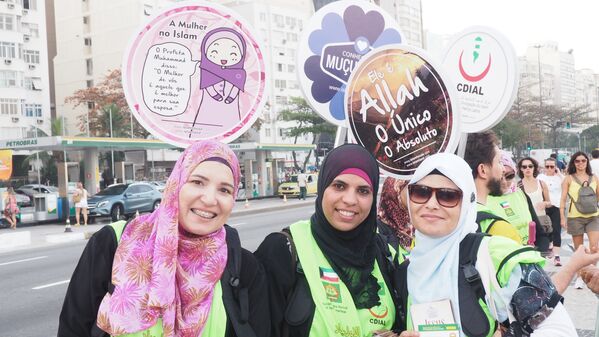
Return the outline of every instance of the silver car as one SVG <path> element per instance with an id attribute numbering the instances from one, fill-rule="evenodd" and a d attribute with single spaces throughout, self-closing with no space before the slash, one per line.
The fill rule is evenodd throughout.
<path id="1" fill-rule="evenodd" d="M 113 222 L 124 218 L 128 218 L 138 212 L 151 212 L 160 206 L 162 195 L 152 184 L 141 183 L 121 184 L 112 185 L 96 194 L 88 199 L 88 207 L 89 215 L 93 217 L 106 216 L 110 216 Z"/>

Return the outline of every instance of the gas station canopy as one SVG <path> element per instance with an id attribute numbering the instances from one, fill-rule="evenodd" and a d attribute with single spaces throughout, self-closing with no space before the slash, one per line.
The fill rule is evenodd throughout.
<path id="1" fill-rule="evenodd" d="M 9 149 L 17 151 L 21 150 L 68 151 L 84 150 L 92 148 L 103 149 L 143 150 L 148 149 L 173 149 L 178 147 L 159 140 L 124 138 L 92 137 L 78 137 L 54 136 L 52 137 L 26 138 L 24 139 L 6 139 L 0 140 L 0 149 Z"/>

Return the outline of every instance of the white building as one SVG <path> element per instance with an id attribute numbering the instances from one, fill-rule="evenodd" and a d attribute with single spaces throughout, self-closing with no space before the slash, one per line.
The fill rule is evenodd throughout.
<path id="1" fill-rule="evenodd" d="M 527 69 L 536 67 L 536 72 L 538 75 L 538 68 L 541 63 L 541 78 L 546 68 L 552 69 L 554 92 L 542 92 L 543 101 L 548 100 L 552 100 L 554 104 L 564 106 L 571 106 L 576 105 L 576 90 L 575 67 L 574 56 L 571 50 L 567 52 L 559 51 L 557 42 L 545 42 L 538 45 L 528 47 L 525 56 L 528 65 L 533 65 Z M 538 92 L 533 94 L 538 96 Z M 542 88 L 545 89 L 545 83 Z"/>
<path id="2" fill-rule="evenodd" d="M 94 0 L 66 1 L 55 1 L 56 44 L 57 54 L 54 60 L 56 104 L 57 117 L 65 116 L 67 135 L 87 134 L 85 123 L 87 111 L 87 107 L 80 107 L 76 109 L 70 104 L 65 104 L 65 98 L 73 95 L 77 90 L 92 86 L 100 81 L 111 70 L 120 68 L 123 55 L 132 35 L 154 10 L 168 5 L 173 1 L 163 0 L 134 0 L 130 1 L 110 0 Z"/>
<path id="3" fill-rule="evenodd" d="M 43 0 L 2 0 L 0 4 L 0 139 L 9 138 L 20 138 L 35 137 L 37 129 L 46 133 L 50 133 L 50 102 L 48 68 L 46 25 L 45 4 Z M 42 136 L 41 132 L 37 134 Z"/>
<path id="4" fill-rule="evenodd" d="M 582 69 L 576 71 L 576 105 L 588 106 L 589 111 L 587 116 L 593 120 L 592 124 L 596 125 L 599 124 L 599 82 L 597 82 L 599 75 L 595 74 L 592 69 Z"/>
<path id="5" fill-rule="evenodd" d="M 255 141 L 261 143 L 292 144 L 294 139 L 286 136 L 285 130 L 297 124 L 293 122 L 285 122 L 278 120 L 278 112 L 287 108 L 290 97 L 303 97 L 298 81 L 296 65 L 296 54 L 304 25 L 313 13 L 312 0 L 288 0 L 264 1 L 246 1 L 220 2 L 237 12 L 252 25 L 262 40 L 262 46 L 270 76 L 270 82 L 267 86 L 268 103 L 262 114 L 262 125 L 258 137 Z M 273 155 L 287 161 L 292 160 L 290 152 L 273 153 Z M 297 140 L 297 144 L 312 144 L 312 138 L 309 134 Z M 298 153 L 298 158 L 303 160 L 305 153 Z"/>
<path id="6" fill-rule="evenodd" d="M 403 34 L 406 43 L 410 45 L 422 48 L 424 44 L 423 28 L 422 21 L 422 5 L 420 0 L 374 0 L 373 2 L 378 5 L 390 14 L 398 22 Z"/>
<path id="7" fill-rule="evenodd" d="M 555 104 L 557 82 L 555 79 L 555 70 L 553 65 L 545 63 L 539 63 L 540 58 L 530 59 L 525 56 L 518 57 L 518 66 L 520 78 L 519 86 L 520 94 L 527 96 L 522 99 L 531 99 L 537 101 L 541 104 L 551 105 Z M 541 83 L 541 88 L 539 88 L 539 83 Z"/>

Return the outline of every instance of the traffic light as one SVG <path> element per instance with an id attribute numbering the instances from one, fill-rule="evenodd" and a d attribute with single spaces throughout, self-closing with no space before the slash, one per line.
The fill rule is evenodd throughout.
<path id="1" fill-rule="evenodd" d="M 531 142 L 527 142 L 526 144 L 528 152 L 529 151 L 532 149 Z"/>

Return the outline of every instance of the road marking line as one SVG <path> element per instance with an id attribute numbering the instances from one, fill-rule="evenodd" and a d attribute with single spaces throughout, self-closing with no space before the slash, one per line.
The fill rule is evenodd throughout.
<path id="1" fill-rule="evenodd" d="M 241 225 L 245 225 L 247 223 L 243 222 L 241 222 L 239 223 L 232 224 L 229 226 L 233 227 L 237 227 Z"/>
<path id="2" fill-rule="evenodd" d="M 54 286 L 63 284 L 68 283 L 71 281 L 69 280 L 63 280 L 65 281 L 61 281 L 53 283 L 40 286 L 32 288 L 32 290 L 37 290 Z"/>
<path id="3" fill-rule="evenodd" d="M 13 261 L 2 263 L 0 263 L 0 266 L 8 265 L 22 262 L 26 262 L 41 259 L 49 257 L 47 256 L 38 256 L 40 257 L 36 257 L 27 259 Z"/>

